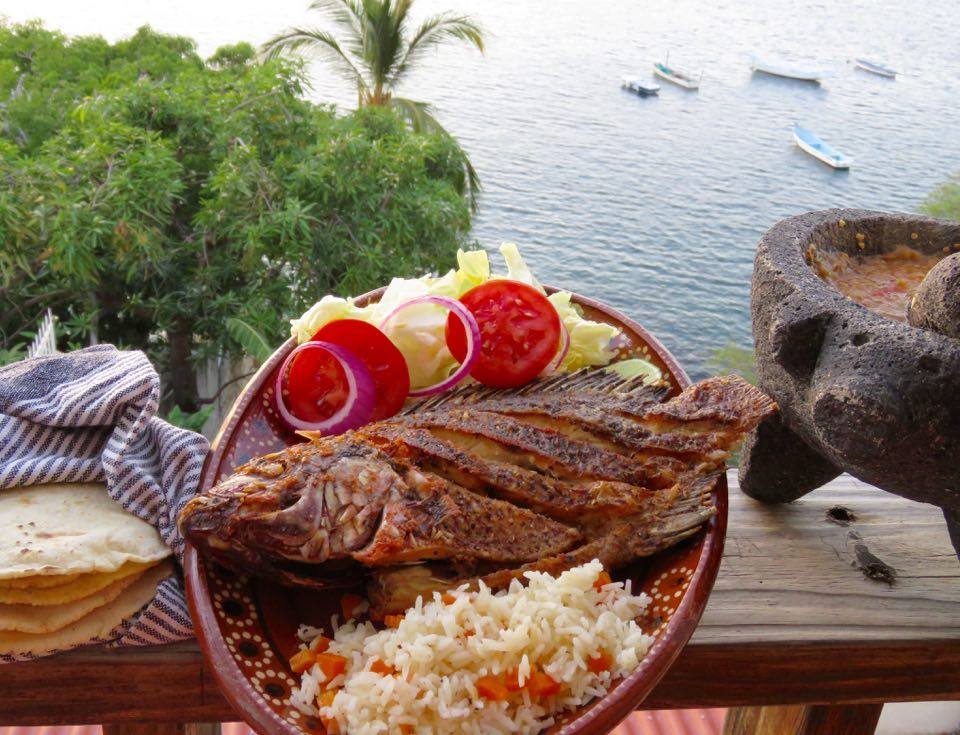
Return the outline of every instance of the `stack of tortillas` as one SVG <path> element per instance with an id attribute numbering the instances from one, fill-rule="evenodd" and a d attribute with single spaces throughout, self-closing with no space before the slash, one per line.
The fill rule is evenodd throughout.
<path id="1" fill-rule="evenodd" d="M 156 529 L 128 512 L 108 496 L 105 486 L 98 484 L 55 484 L 0 491 L 0 653 L 38 655 L 106 638 L 113 629 L 152 600 L 159 582 L 171 574 L 170 549 L 163 544 Z"/>

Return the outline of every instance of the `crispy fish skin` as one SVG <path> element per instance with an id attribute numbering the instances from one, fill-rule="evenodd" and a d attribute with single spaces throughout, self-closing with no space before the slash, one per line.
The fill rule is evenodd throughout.
<path id="1" fill-rule="evenodd" d="M 695 474 L 684 477 L 671 490 L 651 495 L 643 506 L 633 513 L 594 524 L 585 534 L 590 540 L 571 550 L 514 567 L 487 571 L 483 564 L 462 564 L 458 568 L 443 564 L 437 565 L 427 564 L 374 571 L 367 589 L 371 608 L 380 615 L 401 613 L 415 603 L 417 597 L 434 591 L 468 584 L 475 589 L 480 582 L 494 589 L 506 588 L 514 579 L 522 579 L 525 573 L 535 571 L 546 572 L 556 575 L 574 566 L 598 559 L 609 568 L 621 567 L 670 547 L 697 533 L 702 525 L 716 514 L 716 509 L 708 501 L 723 472 L 715 472 L 705 476 Z"/>
<path id="2" fill-rule="evenodd" d="M 387 566 L 440 558 L 471 558 L 482 561 L 510 564 L 531 561 L 567 550 L 583 538 L 577 530 L 512 504 L 472 493 L 440 477 L 411 469 L 406 473 L 407 495 L 387 504 L 381 524 L 369 545 L 353 555 L 355 559 L 370 566 Z"/>
<path id="3" fill-rule="evenodd" d="M 561 480 L 511 464 L 488 459 L 459 448 L 454 443 L 437 438 L 429 430 L 381 424 L 361 431 L 362 435 L 377 444 L 386 454 L 441 476 L 470 490 L 501 498 L 559 520 L 574 521 L 599 515 L 614 515 L 632 512 L 654 491 L 625 483 L 593 480 L 571 481 Z"/>
<path id="4" fill-rule="evenodd" d="M 429 429 L 439 436 L 455 441 L 460 437 L 467 437 L 472 443 L 471 449 L 486 454 L 496 451 L 501 458 L 561 479 L 584 477 L 643 485 L 650 480 L 647 468 L 641 463 L 589 442 L 569 438 L 558 430 L 537 426 L 509 416 L 473 407 L 454 408 L 444 412 L 437 411 L 405 417 L 399 421 L 406 426 Z"/>
<path id="5" fill-rule="evenodd" d="M 527 562 L 566 550 L 582 539 L 579 531 L 523 507 L 475 494 L 438 476 L 399 465 L 379 449 L 356 436 L 324 438 L 315 443 L 301 444 L 250 462 L 208 493 L 191 499 L 179 518 L 182 531 L 193 544 L 228 565 L 280 577 L 285 581 L 303 585 L 288 563 L 323 565 L 340 560 L 353 560 L 372 567 L 411 563 L 428 559 L 469 557 L 507 564 Z"/>
<path id="6" fill-rule="evenodd" d="M 501 587 L 530 570 L 556 571 L 597 558 L 609 567 L 620 567 L 691 537 L 716 512 L 709 500 L 730 448 L 777 407 L 770 398 L 738 377 L 710 378 L 668 399 L 669 387 L 620 378 L 610 371 L 590 370 L 538 381 L 513 391 L 469 387 L 423 401 L 393 418 L 335 437 L 307 436 L 311 441 L 247 463 L 210 491 L 190 501 L 178 519 L 184 535 L 196 547 L 235 568 L 269 576 L 287 585 L 323 586 L 355 582 L 358 573 L 366 574 L 374 613 L 405 610 L 420 594 L 465 582 Z"/>
<path id="7" fill-rule="evenodd" d="M 286 562 L 307 562 L 316 564 L 345 559 L 368 543 L 393 490 L 404 482 L 390 459 L 368 444 L 350 441 L 305 443 L 254 460 L 239 468 L 234 474 L 204 494 L 191 498 L 179 516 L 181 531 L 194 546 L 234 568 L 279 578 L 292 584 L 308 584 L 302 575 L 290 571 Z"/>

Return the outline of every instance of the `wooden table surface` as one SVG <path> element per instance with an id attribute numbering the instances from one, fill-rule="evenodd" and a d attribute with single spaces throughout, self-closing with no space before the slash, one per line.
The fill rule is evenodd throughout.
<path id="1" fill-rule="evenodd" d="M 724 560 L 704 617 L 690 644 L 643 706 L 647 708 L 821 704 L 960 699 L 960 569 L 939 510 L 885 494 L 848 477 L 838 479 L 804 499 L 787 506 L 765 507 L 740 494 L 731 472 L 731 508 Z M 33 662 L 0 666 L 0 725 L 20 725 L 145 722 L 215 722 L 235 719 L 193 641 L 188 643 L 118 651 L 89 648 Z M 828 511 L 841 505 L 853 519 L 843 525 L 829 518 Z M 827 717 L 829 708 L 806 708 L 805 718 Z M 881 577 L 892 569 L 892 583 L 867 577 L 862 567 Z M 730 732 L 761 732 L 762 727 L 729 728 Z M 831 725 L 835 732 L 868 732 Z"/>

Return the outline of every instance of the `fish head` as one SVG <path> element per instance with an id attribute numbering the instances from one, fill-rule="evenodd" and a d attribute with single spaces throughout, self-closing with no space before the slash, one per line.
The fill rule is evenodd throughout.
<path id="1" fill-rule="evenodd" d="M 279 453 L 268 455 L 245 464 L 210 490 L 188 501 L 177 521 L 184 536 L 197 550 L 230 566 L 271 576 L 298 568 L 298 564 L 309 565 L 310 574 L 322 576 L 343 566 L 353 552 L 361 548 L 373 537 L 384 506 L 390 497 L 405 486 L 392 461 L 374 447 L 338 437 L 339 441 L 326 440 L 297 445 Z"/>

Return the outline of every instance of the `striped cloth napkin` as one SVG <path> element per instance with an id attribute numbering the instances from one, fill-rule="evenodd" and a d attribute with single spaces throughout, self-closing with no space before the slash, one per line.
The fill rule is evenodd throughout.
<path id="1" fill-rule="evenodd" d="M 110 345 L 101 345 L 70 353 L 36 357 L 0 368 L 0 490 L 44 483 L 73 482 L 105 482 L 110 496 L 127 510 L 156 527 L 164 541 L 180 559 L 185 544 L 176 525 L 177 514 L 195 492 L 209 444 L 202 435 L 173 426 L 156 417 L 160 390 L 158 374 L 142 352 L 119 350 Z M 173 576 L 160 584 L 155 599 L 135 616 L 123 622 L 103 641 L 113 646 L 135 646 L 177 641 L 194 636 L 181 580 Z"/>

